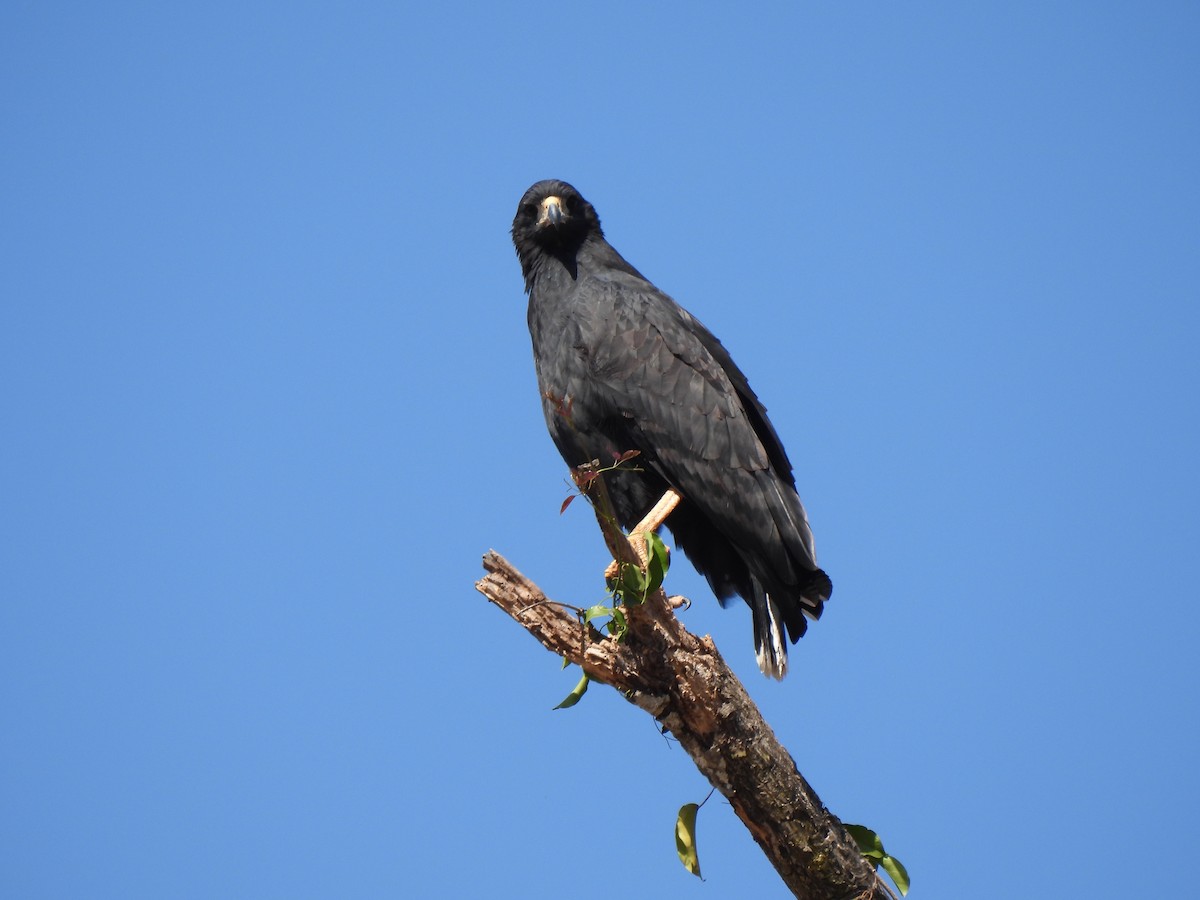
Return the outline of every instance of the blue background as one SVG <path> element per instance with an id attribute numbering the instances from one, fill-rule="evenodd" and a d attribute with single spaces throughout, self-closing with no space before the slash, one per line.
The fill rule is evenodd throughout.
<path id="1" fill-rule="evenodd" d="M 0 746 L 0 896 L 22 898 L 783 896 L 777 876 L 719 796 L 699 814 L 702 885 L 674 857 L 674 812 L 709 791 L 684 754 L 612 691 L 596 686 L 575 710 L 550 712 L 577 679 L 474 591 L 480 554 L 495 546 L 560 601 L 599 601 L 604 548 L 583 505 L 558 516 L 567 474 L 542 425 L 509 226 L 521 192 L 541 177 L 569 179 L 596 205 L 614 246 L 720 335 L 765 401 L 792 457 L 835 596 L 778 685 L 757 675 L 746 609 L 719 610 L 700 578 L 681 562 L 667 586 L 694 598 L 685 623 L 715 639 L 827 805 L 846 820 L 871 825 L 912 872 L 915 898 L 1174 896 L 1183 888 L 1197 800 L 1197 388 L 1200 381 L 1200 7 L 1193 3 L 781 3 L 737 10 L 702 4 L 7 4 L 0 13 Z"/>

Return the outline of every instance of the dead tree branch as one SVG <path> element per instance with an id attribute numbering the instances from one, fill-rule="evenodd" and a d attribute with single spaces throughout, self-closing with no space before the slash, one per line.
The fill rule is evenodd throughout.
<path id="1" fill-rule="evenodd" d="M 794 895 L 805 900 L 885 900 L 891 895 L 838 819 L 826 810 L 709 638 L 699 638 L 687 631 L 673 614 L 660 590 L 643 604 L 626 609 L 630 629 L 621 643 L 581 624 L 576 614 L 545 597 L 541 590 L 494 550 L 482 558 L 486 574 L 475 587 L 527 630 L 550 651 L 580 666 L 592 680 L 609 684 L 654 718 L 680 742 L 709 782 L 724 795 Z M 612 522 L 601 513 L 602 501 L 595 506 L 608 543 L 618 561 L 632 561 L 634 554 L 627 540 L 614 536 Z"/>

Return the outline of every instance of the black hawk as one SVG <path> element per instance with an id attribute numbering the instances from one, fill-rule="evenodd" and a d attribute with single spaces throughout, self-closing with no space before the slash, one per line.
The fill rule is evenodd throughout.
<path id="1" fill-rule="evenodd" d="M 550 179 L 533 185 L 522 197 L 511 230 L 529 299 L 528 322 L 545 417 L 552 439 L 569 467 L 637 450 L 636 471 L 618 467 L 605 481 L 622 528 L 633 528 L 672 490 L 678 502 L 666 523 L 676 542 L 722 602 L 737 594 L 752 608 L 756 658 L 764 674 L 781 679 L 787 672 L 786 636 L 794 643 L 806 632 L 806 617 L 818 619 L 831 592 L 831 579 L 817 566 L 813 538 L 785 450 L 763 406 L 722 344 L 694 317 L 646 279 L 606 241 L 595 209 L 570 184 Z"/>

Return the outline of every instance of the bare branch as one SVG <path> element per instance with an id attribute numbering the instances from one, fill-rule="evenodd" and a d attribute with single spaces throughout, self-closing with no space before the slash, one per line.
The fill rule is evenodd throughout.
<path id="1" fill-rule="evenodd" d="M 609 684 L 654 718 L 680 742 L 709 782 L 724 795 L 794 895 L 805 900 L 888 900 L 888 892 L 839 820 L 826 810 L 708 637 L 700 638 L 687 631 L 673 614 L 660 590 L 644 604 L 625 609 L 630 628 L 622 644 L 579 622 L 576 615 L 545 597 L 541 590 L 500 555 L 491 550 L 482 558 L 486 576 L 475 584 L 478 590 L 522 625 L 550 651 L 579 665 L 592 680 Z M 606 497 L 594 505 L 614 558 L 632 562 L 637 558 L 605 513 Z"/>

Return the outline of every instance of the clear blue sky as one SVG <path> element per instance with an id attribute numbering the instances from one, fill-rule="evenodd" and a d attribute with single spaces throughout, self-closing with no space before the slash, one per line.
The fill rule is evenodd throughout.
<path id="1" fill-rule="evenodd" d="M 1193 3 L 781 3 L 738 13 L 699 4 L 6 4 L 0 20 L 0 891 L 10 898 L 776 897 L 784 892 L 759 851 L 719 797 L 699 817 L 702 883 L 683 872 L 672 847 L 674 811 L 709 788 L 644 714 L 598 687 L 573 711 L 550 712 L 576 678 L 472 590 L 481 553 L 494 546 L 561 601 L 598 601 L 604 551 L 584 506 L 558 515 L 566 474 L 542 424 L 509 225 L 521 192 L 545 176 L 570 180 L 595 204 L 615 247 L 721 336 L 764 399 L 791 454 L 835 595 L 779 685 L 756 674 L 746 609 L 722 610 L 682 561 L 669 586 L 694 598 L 686 624 L 713 636 L 825 802 L 844 819 L 873 826 L 912 872 L 915 898 L 1174 896 L 1189 867 L 1143 865 L 1190 832 L 1197 802 L 1200 299 L 1200 7 Z"/>

